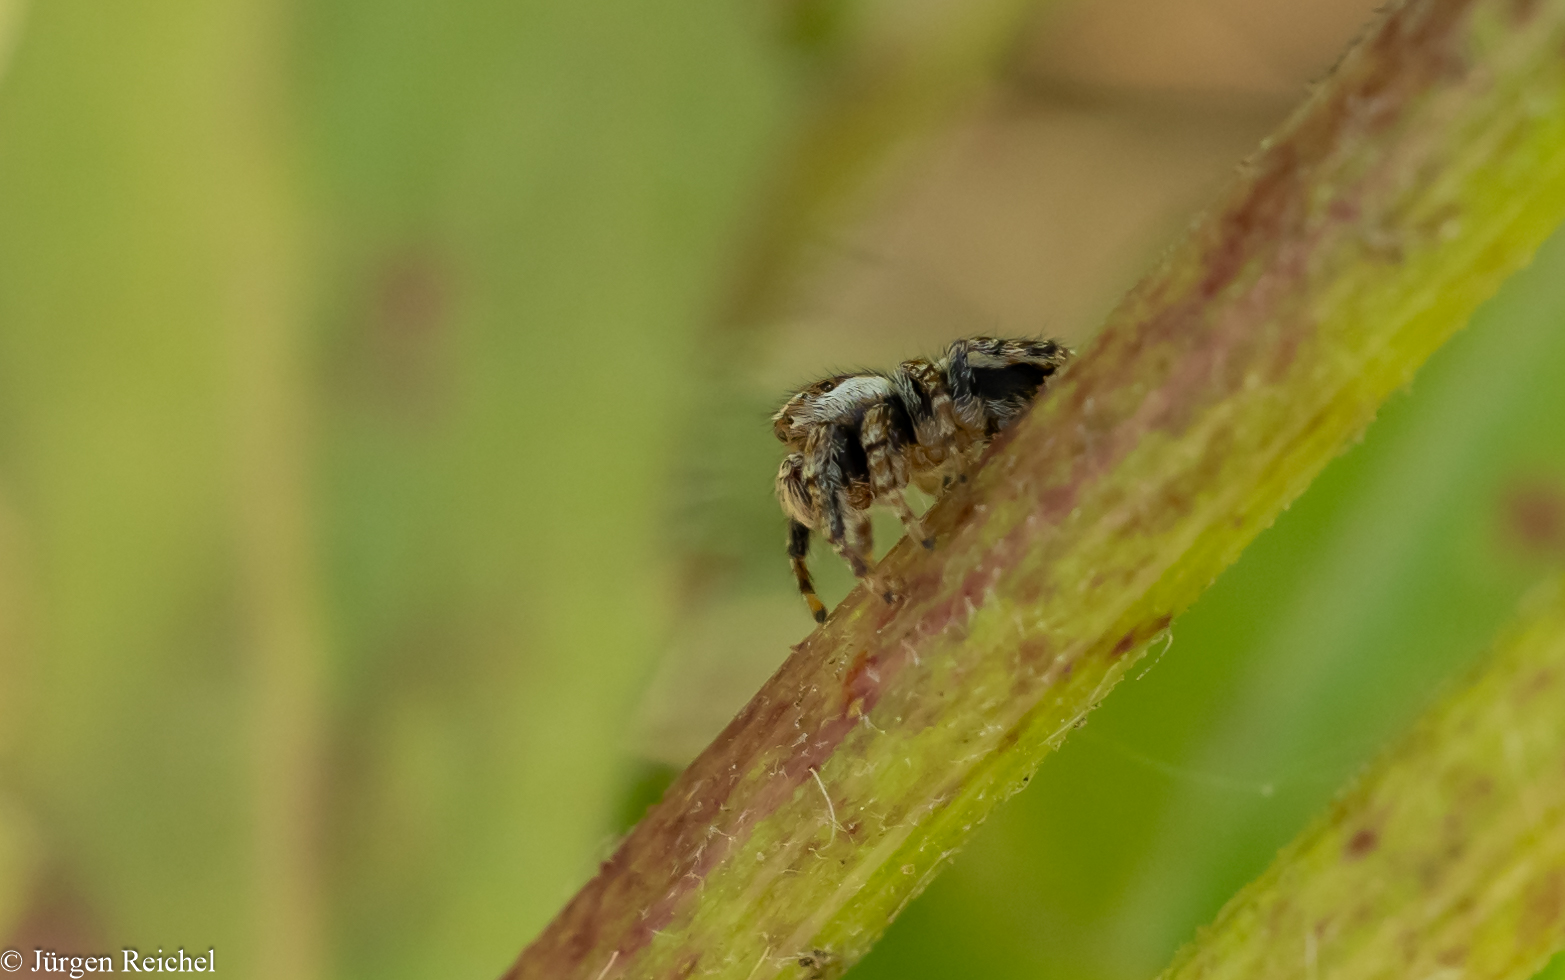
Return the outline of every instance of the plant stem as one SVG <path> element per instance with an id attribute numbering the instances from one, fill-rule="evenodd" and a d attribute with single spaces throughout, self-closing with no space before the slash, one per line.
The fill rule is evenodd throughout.
<path id="1" fill-rule="evenodd" d="M 1421 0 L 1392 9 L 1250 164 L 1220 203 L 1116 310 L 1099 338 L 1028 417 L 1009 430 L 966 484 L 954 487 L 925 518 L 940 544 L 932 555 L 903 542 L 880 565 L 902 596 L 893 606 L 859 589 L 792 656 L 510 970 L 509 978 L 837 977 L 859 958 L 999 802 L 1018 790 L 1154 639 L 1372 418 L 1376 410 L 1565 216 L 1565 0 Z"/>
<path id="2" fill-rule="evenodd" d="M 1335 980 L 1395 976 L 1459 975 L 1470 980 L 1528 980 L 1565 944 L 1565 710 L 1565 577 L 1537 590 L 1472 679 L 1433 710 L 1317 822 L 1287 847 L 1264 874 L 1238 894 L 1162 976 L 1164 980 L 1332 976 Z"/>

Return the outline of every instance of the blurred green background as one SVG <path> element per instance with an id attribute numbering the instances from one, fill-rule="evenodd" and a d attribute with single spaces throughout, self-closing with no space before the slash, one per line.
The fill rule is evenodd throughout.
<path id="1" fill-rule="evenodd" d="M 968 333 L 1051 334 L 1085 345 L 1097 321 L 1360 29 L 1372 0 L 920 0 L 771 0 L 767 3 L 339 0 L 294 5 L 250 0 L 0 1 L 0 942 L 67 953 L 216 947 L 226 975 L 261 978 L 496 977 L 810 626 L 784 561 L 767 416 L 788 386 L 848 365 L 888 365 Z M 1175 628 L 1169 651 L 1119 690 L 898 924 L 854 978 L 1146 978 L 1483 645 L 1528 585 L 1565 558 L 1565 235 L 1509 285 Z M 851 584 L 838 561 L 814 558 L 829 601 Z"/>

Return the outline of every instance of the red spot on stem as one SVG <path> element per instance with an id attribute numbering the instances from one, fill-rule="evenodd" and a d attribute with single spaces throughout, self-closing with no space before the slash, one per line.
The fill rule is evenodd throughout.
<path id="1" fill-rule="evenodd" d="M 1378 832 L 1370 828 L 1363 828 L 1356 832 L 1345 845 L 1345 854 L 1351 860 L 1357 860 L 1363 858 L 1377 849 L 1379 844 L 1379 837 Z"/>
<path id="2" fill-rule="evenodd" d="M 1565 553 L 1565 487 L 1555 478 L 1534 478 L 1517 481 L 1503 493 L 1500 507 L 1503 532 L 1510 544 L 1520 550 L 1540 556 Z"/>
<path id="3" fill-rule="evenodd" d="M 1525 892 L 1521 920 L 1518 925 L 1519 939 L 1526 943 L 1535 942 L 1539 937 L 1557 935 L 1565 920 L 1565 871 L 1556 868 L 1531 883 Z"/>
<path id="4" fill-rule="evenodd" d="M 1125 634 L 1111 651 L 1111 656 L 1117 658 L 1129 652 L 1136 647 L 1150 640 L 1169 627 L 1171 620 L 1171 616 L 1166 614 L 1153 621 L 1145 623 Z"/>
<path id="5" fill-rule="evenodd" d="M 842 702 L 844 712 L 851 717 L 857 717 L 865 712 L 879 690 L 881 678 L 877 669 L 878 659 L 870 656 L 867 650 L 861 649 L 844 675 L 842 681 Z"/>

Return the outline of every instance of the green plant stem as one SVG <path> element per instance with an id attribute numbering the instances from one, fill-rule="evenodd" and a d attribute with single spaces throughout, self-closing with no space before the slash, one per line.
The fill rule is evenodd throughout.
<path id="1" fill-rule="evenodd" d="M 1469 980 L 1528 980 L 1565 944 L 1565 620 L 1565 577 L 1536 591 L 1474 678 L 1433 710 L 1320 819 L 1281 853 L 1268 871 L 1238 894 L 1162 976 L 1166 980 L 1217 980 L 1221 978 L 1365 978 L 1458 975 Z"/>
<path id="2" fill-rule="evenodd" d="M 953 488 L 926 519 L 939 544 L 931 555 L 903 543 L 879 567 L 902 596 L 892 605 L 859 589 L 784 665 L 515 964 L 509 978 L 835 977 L 858 959 L 995 806 L 1018 788 L 1171 622 L 1372 418 L 1376 410 L 1565 216 L 1565 0 L 1428 0 L 1393 8 L 1241 174 L 1234 187 L 1112 315 L 1101 336 L 1030 415 L 1011 429 L 966 484 Z"/>

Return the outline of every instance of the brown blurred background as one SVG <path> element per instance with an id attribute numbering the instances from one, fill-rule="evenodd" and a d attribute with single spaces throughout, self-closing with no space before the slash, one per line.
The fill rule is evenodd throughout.
<path id="1" fill-rule="evenodd" d="M 1086 349 L 1097 322 L 1329 67 L 1371 14 L 1370 3 L 1209 0 L 773 0 L 768 5 L 371 0 L 0 3 L 0 943 L 72 954 L 215 947 L 228 976 L 291 977 L 494 977 L 812 625 L 791 587 L 770 480 L 779 456 L 765 420 L 790 386 L 845 366 L 888 365 L 971 333 L 1059 336 Z M 1114 696 L 907 914 L 853 977 L 1149 977 L 1489 636 L 1528 583 L 1565 559 L 1565 242 L 1554 242 L 1182 620 L 1166 657 Z M 851 585 L 839 561 L 813 557 L 828 602 Z"/>

